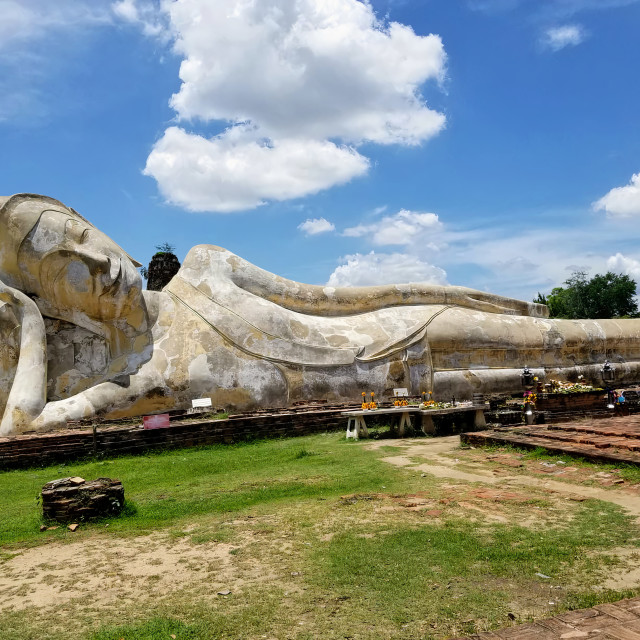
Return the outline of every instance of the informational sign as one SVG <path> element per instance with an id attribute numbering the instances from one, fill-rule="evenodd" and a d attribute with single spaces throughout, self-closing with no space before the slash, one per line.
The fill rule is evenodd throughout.
<path id="1" fill-rule="evenodd" d="M 212 406 L 212 402 L 211 398 L 199 398 L 197 399 L 193 399 L 192 402 L 192 408 L 203 408 L 210 407 Z"/>
<path id="2" fill-rule="evenodd" d="M 394 391 L 394 397 L 406 397 L 410 394 L 408 394 L 408 389 L 406 388 L 394 388 L 393 393 Z"/>
<path id="3" fill-rule="evenodd" d="M 170 421 L 169 414 L 155 414 L 157 415 L 143 416 L 143 429 L 151 429 L 166 428 L 170 426 Z"/>

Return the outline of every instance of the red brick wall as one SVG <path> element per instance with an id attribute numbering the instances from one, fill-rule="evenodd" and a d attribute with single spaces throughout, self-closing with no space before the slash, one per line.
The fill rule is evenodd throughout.
<path id="1" fill-rule="evenodd" d="M 150 450 L 198 446 L 219 443 L 230 443 L 253 439 L 298 436 L 334 430 L 346 429 L 346 418 L 340 415 L 341 410 L 336 410 L 244 416 L 226 419 L 195 422 L 172 423 L 168 428 L 144 430 L 141 426 L 97 428 L 95 443 L 92 430 L 69 430 L 44 434 L 26 435 L 0 439 L 0 469 L 6 469 L 30 466 L 39 466 L 94 456 L 110 456 L 142 453 Z"/>

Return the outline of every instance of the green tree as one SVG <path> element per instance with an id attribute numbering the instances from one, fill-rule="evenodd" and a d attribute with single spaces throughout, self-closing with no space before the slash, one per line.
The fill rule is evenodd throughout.
<path id="1" fill-rule="evenodd" d="M 585 271 L 576 271 L 565 282 L 565 287 L 554 288 L 546 298 L 551 318 L 567 318 L 571 319 L 588 318 L 599 319 L 603 318 L 636 317 L 638 313 L 638 306 L 635 298 L 637 285 L 635 281 L 627 275 L 616 274 L 608 271 L 605 275 L 597 274 L 589 280 Z M 538 298 L 533 301 L 539 302 L 546 297 L 538 294 Z"/>
<path id="2" fill-rule="evenodd" d="M 175 251 L 175 247 L 169 243 L 165 242 L 158 245 L 156 245 L 157 252 L 155 255 L 166 253 L 171 253 L 172 255 Z"/>

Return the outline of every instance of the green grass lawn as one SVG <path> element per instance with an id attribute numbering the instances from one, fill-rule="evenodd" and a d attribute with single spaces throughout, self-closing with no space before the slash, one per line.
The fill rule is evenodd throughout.
<path id="1" fill-rule="evenodd" d="M 394 467 L 379 460 L 395 448 L 386 446 L 374 451 L 334 433 L 300 438 L 191 449 L 0 474 L 0 569 L 15 554 L 28 547 L 84 541 L 127 542 L 153 532 L 167 535 L 167 540 L 186 540 L 191 547 L 211 550 L 217 544 L 232 544 L 232 561 L 246 573 L 259 566 L 272 577 L 267 580 L 244 580 L 227 598 L 210 591 L 216 573 L 202 575 L 198 582 L 140 602 L 129 599 L 110 606 L 97 606 L 91 598 L 42 612 L 36 607 L 2 613 L 3 639 L 121 640 L 256 638 L 377 638 L 442 638 L 489 629 L 574 608 L 634 595 L 632 591 L 608 591 L 597 588 L 602 575 L 616 562 L 607 552 L 620 548 L 638 548 L 638 526 L 614 504 L 590 500 L 566 507 L 550 520 L 540 496 L 532 496 L 531 514 L 540 513 L 540 521 L 523 527 L 522 512 L 530 507 L 506 505 L 502 522 L 487 519 L 456 504 L 447 481 Z M 40 509 L 36 498 L 44 482 L 66 476 L 119 478 L 123 482 L 128 506 L 122 517 L 84 524 L 74 534 L 64 528 L 40 533 Z M 397 508 L 395 500 L 415 491 L 435 502 L 449 495 L 438 516 Z"/>
<path id="2" fill-rule="evenodd" d="M 42 486 L 54 478 L 78 476 L 88 479 L 107 477 L 120 479 L 125 487 L 127 508 L 123 516 L 109 520 L 111 530 L 126 534 L 137 534 L 167 526 L 182 519 L 204 514 L 231 512 L 281 501 L 293 501 L 308 498 L 325 498 L 347 493 L 381 490 L 384 484 L 390 491 L 401 491 L 407 488 L 403 475 L 376 459 L 355 443 L 346 441 L 335 434 L 294 439 L 270 440 L 234 445 L 216 445 L 204 448 L 162 452 L 141 456 L 128 456 L 105 461 L 53 466 L 42 469 L 13 471 L 0 474 L 0 545 L 41 543 L 46 539 L 39 531 L 41 511 L 37 501 Z M 45 534 L 64 538 L 68 535 L 64 530 Z"/>

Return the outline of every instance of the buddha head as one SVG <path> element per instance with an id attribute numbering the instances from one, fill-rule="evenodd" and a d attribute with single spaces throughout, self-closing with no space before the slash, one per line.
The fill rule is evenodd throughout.
<path id="1" fill-rule="evenodd" d="M 83 316 L 98 322 L 119 323 L 126 318 L 134 319 L 140 315 L 142 281 L 136 263 L 113 241 L 72 209 L 51 198 L 32 194 L 20 194 L 0 199 L 0 279 L 33 297 L 45 311 L 50 308 L 54 316 L 73 322 L 76 316 Z"/>

